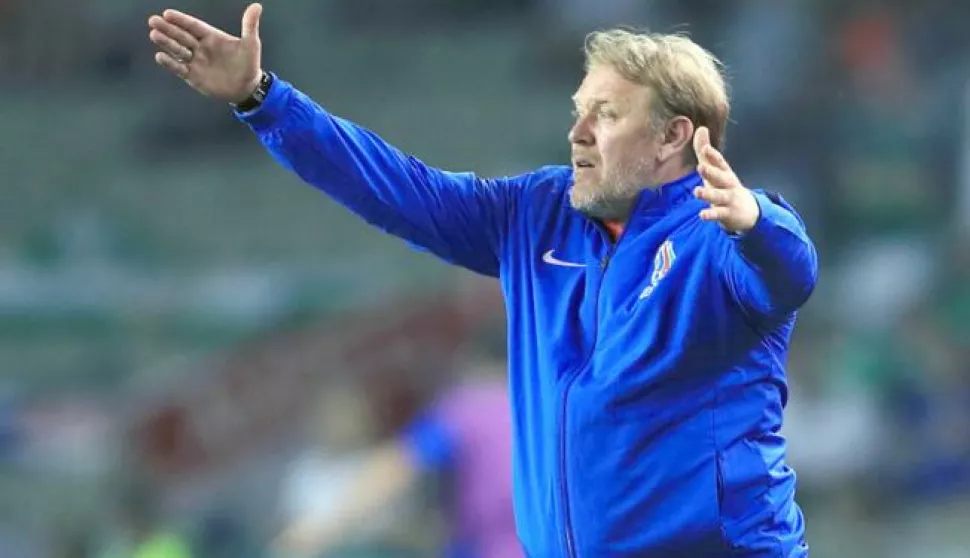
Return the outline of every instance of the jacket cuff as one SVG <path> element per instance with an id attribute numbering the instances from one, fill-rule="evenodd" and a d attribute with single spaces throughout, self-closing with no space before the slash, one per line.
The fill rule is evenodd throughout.
<path id="1" fill-rule="evenodd" d="M 262 132 L 273 127 L 283 119 L 286 113 L 286 102 L 292 89 L 292 85 L 280 79 L 273 73 L 273 80 L 266 97 L 261 105 L 250 111 L 245 112 L 233 111 L 236 118 L 247 124 L 256 132 Z"/>
<path id="2" fill-rule="evenodd" d="M 799 225 L 797 218 L 786 208 L 787 204 L 779 198 L 776 202 L 773 196 L 761 191 L 751 191 L 759 207 L 759 216 L 753 228 L 741 233 L 734 233 L 730 236 L 739 243 L 742 253 L 756 258 L 771 252 L 782 241 L 782 237 L 786 238 L 791 234 L 797 235 L 794 229 Z"/>

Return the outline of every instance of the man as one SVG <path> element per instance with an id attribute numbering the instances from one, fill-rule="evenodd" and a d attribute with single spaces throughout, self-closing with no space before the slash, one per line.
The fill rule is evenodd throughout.
<path id="1" fill-rule="evenodd" d="M 343 542 L 362 525 L 370 525 L 380 513 L 411 490 L 425 474 L 438 474 L 451 481 L 443 492 L 449 535 L 448 558 L 516 558 L 521 556 L 512 513 L 511 448 L 511 417 L 503 367 L 480 365 L 470 368 L 459 383 L 444 390 L 426 410 L 395 438 L 366 453 L 361 462 L 348 476 L 329 511 L 324 513 L 304 513 L 294 519 L 279 538 L 276 547 L 282 555 L 311 556 L 325 554 Z"/>
<path id="2" fill-rule="evenodd" d="M 730 110 L 716 58 L 685 37 L 609 31 L 592 35 L 587 44 L 587 73 L 575 96 L 576 119 L 570 132 L 573 167 L 548 167 L 520 176 L 492 179 L 434 169 L 386 144 L 376 134 L 331 115 L 283 80 L 261 70 L 258 28 L 262 8 L 254 3 L 244 12 L 241 37 L 234 37 L 173 9 L 149 20 L 158 63 L 206 95 L 234 104 L 235 111 L 282 164 L 369 222 L 447 261 L 499 279 L 506 299 L 513 426 L 514 501 L 518 535 L 529 557 L 806 557 L 802 512 L 794 501 L 795 476 L 785 463 L 785 440 L 779 433 L 787 397 L 784 364 L 797 309 L 808 299 L 816 283 L 817 256 L 800 219 L 780 197 L 745 189 L 719 151 Z"/>

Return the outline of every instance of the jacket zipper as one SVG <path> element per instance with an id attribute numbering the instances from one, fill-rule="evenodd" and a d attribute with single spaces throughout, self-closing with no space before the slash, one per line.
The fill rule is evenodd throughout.
<path id="1" fill-rule="evenodd" d="M 578 376 L 579 369 L 567 381 L 563 393 L 560 417 L 560 489 L 563 506 L 564 529 L 565 533 L 567 554 L 569 558 L 575 558 L 574 541 L 572 531 L 566 477 L 566 429 L 565 425 L 566 421 L 567 396 L 570 385 Z"/>
<path id="2" fill-rule="evenodd" d="M 569 558 L 575 558 L 575 545 L 572 529 L 566 475 L 566 431 L 567 405 L 569 389 L 580 373 L 588 367 L 594 355 L 598 338 L 600 295 L 603 282 L 612 257 L 623 235 L 621 234 L 615 242 L 611 240 L 610 248 L 600 263 L 601 272 L 596 287 L 593 327 L 594 331 L 593 342 L 586 360 L 582 366 L 578 367 L 566 381 L 563 391 L 560 419 L 560 488 L 563 507 L 564 522 L 567 554 Z M 609 237 L 605 230 L 603 230 L 604 235 Z"/>

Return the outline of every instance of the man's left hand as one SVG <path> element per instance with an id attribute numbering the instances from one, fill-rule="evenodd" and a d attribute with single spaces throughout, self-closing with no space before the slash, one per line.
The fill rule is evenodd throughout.
<path id="1" fill-rule="evenodd" d="M 707 202 L 711 205 L 700 212 L 700 218 L 707 221 L 716 221 L 727 231 L 733 233 L 743 233 L 753 228 L 760 217 L 760 208 L 752 192 L 744 187 L 721 153 L 711 145 L 709 131 L 706 127 L 699 127 L 694 135 L 693 144 L 698 163 L 698 170 L 705 183 L 694 190 L 694 196 Z"/>

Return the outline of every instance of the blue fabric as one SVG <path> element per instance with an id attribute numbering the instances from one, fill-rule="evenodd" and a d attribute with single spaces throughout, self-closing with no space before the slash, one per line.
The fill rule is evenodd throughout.
<path id="1" fill-rule="evenodd" d="M 408 449 L 416 461 L 415 465 L 421 470 L 439 471 L 448 467 L 452 462 L 456 448 L 456 442 L 448 428 L 435 413 L 425 413 L 412 423 L 400 436 L 401 441 Z"/>
<path id="2" fill-rule="evenodd" d="M 447 547 L 444 553 L 444 558 L 477 558 L 477 556 L 473 549 L 470 548 L 469 545 L 464 545 L 460 543 L 450 543 Z"/>
<path id="3" fill-rule="evenodd" d="M 784 365 L 797 310 L 815 288 L 817 254 L 794 210 L 778 196 L 757 192 L 761 216 L 753 230 L 736 237 L 697 216 L 705 204 L 690 194 L 701 181 L 696 174 L 642 193 L 620 239 L 615 243 L 601 225 L 569 207 L 570 168 L 550 166 L 519 176 L 492 179 L 434 169 L 386 144 L 372 132 L 329 114 L 285 81 L 277 80 L 260 110 L 241 116 L 279 162 L 373 225 L 447 261 L 500 280 L 507 306 L 510 387 L 514 417 L 514 499 L 518 532 L 528 555 L 536 557 L 807 557 L 802 514 L 794 499 L 795 473 L 785 464 L 785 439 L 779 434 L 787 393 Z"/>
<path id="4" fill-rule="evenodd" d="M 399 438 L 401 443 L 405 446 L 414 460 L 417 468 L 422 471 L 434 471 L 439 472 L 448 468 L 453 464 L 457 447 L 457 442 L 448 427 L 443 421 L 441 416 L 432 411 L 428 411 L 421 415 L 406 428 Z M 443 554 L 444 558 L 475 558 L 475 553 L 472 545 L 459 540 L 452 540 L 447 543 L 446 548 Z"/>

